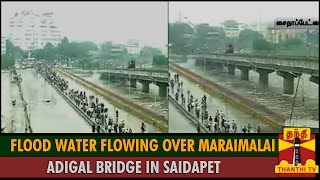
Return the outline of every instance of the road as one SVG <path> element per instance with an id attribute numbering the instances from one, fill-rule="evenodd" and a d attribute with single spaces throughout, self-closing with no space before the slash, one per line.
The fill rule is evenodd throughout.
<path id="1" fill-rule="evenodd" d="M 45 82 L 43 77 L 39 76 L 35 73 L 34 69 L 27 69 L 25 70 L 21 70 L 22 84 L 22 90 L 26 101 L 28 105 L 32 128 L 35 133 L 91 133 L 91 127 L 87 123 L 58 93 L 49 83 Z M 51 99 L 51 102 L 47 103 L 43 101 L 47 99 Z"/>
<path id="2" fill-rule="evenodd" d="M 1 76 L 1 114 L 5 117 L 1 123 L 1 127 L 4 128 L 6 133 L 10 133 L 14 132 L 19 133 L 24 133 L 25 131 L 26 126 L 26 122 L 23 109 L 23 104 L 19 93 L 19 89 L 16 83 L 11 83 L 11 78 L 9 74 L 10 73 L 2 73 Z M 12 104 L 11 100 L 16 100 L 16 104 L 14 107 Z"/>
<path id="3" fill-rule="evenodd" d="M 85 90 L 87 92 L 88 96 L 92 95 L 100 97 L 100 101 L 104 103 L 107 108 L 108 106 L 109 111 L 108 112 L 109 117 L 113 117 L 114 120 L 115 118 L 115 112 L 117 108 L 115 107 L 103 98 L 90 90 L 82 86 L 77 83 L 72 79 L 68 77 L 64 76 L 64 77 L 69 83 L 69 87 L 80 91 L 84 91 Z M 141 130 L 140 131 L 141 123 L 144 121 L 130 114 L 123 110 L 119 109 L 119 121 L 125 120 L 124 121 L 126 125 L 126 128 L 131 128 L 134 133 L 139 133 Z M 150 124 L 145 123 L 146 125 L 147 133 L 160 133 L 160 130 Z"/>

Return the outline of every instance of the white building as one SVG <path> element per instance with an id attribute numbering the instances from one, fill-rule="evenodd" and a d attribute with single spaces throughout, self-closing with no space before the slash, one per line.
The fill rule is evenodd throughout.
<path id="1" fill-rule="evenodd" d="M 10 29 L 10 34 L 9 36 L 15 46 L 18 46 L 24 50 L 31 50 L 38 49 L 44 47 L 47 43 L 51 43 L 56 46 L 62 39 L 58 28 L 54 21 L 53 17 L 53 13 L 48 13 L 38 14 L 32 11 L 23 11 L 18 13 L 17 13 L 11 18 L 9 23 Z"/>
<path id="2" fill-rule="evenodd" d="M 5 37 L 1 37 L 1 54 L 5 54 L 6 52 L 6 42 L 7 38 Z"/>
<path id="3" fill-rule="evenodd" d="M 243 26 L 241 23 L 241 28 L 239 27 L 239 23 L 238 23 L 234 21 L 235 22 L 231 24 L 229 23 L 227 24 L 225 20 L 224 24 L 223 22 L 222 25 L 224 29 L 226 36 L 230 38 L 238 38 L 240 34 L 241 29 Z M 226 20 L 228 21 L 233 21 L 231 20 Z"/>
<path id="4" fill-rule="evenodd" d="M 229 27 L 225 29 L 226 36 L 230 38 L 238 38 L 240 34 L 240 31 L 238 27 L 233 28 Z"/>
<path id="5" fill-rule="evenodd" d="M 128 53 L 133 55 L 137 55 L 139 54 L 141 49 L 139 45 L 139 42 L 137 40 L 133 39 L 129 39 L 126 44 L 126 46 Z"/>

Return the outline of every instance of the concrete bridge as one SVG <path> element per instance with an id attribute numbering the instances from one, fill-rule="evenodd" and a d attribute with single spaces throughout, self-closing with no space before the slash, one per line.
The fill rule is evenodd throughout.
<path id="1" fill-rule="evenodd" d="M 241 72 L 240 80 L 249 80 L 249 71 L 253 70 L 259 73 L 259 83 L 267 87 L 269 79 L 269 74 L 276 71 L 277 75 L 281 76 L 284 80 L 283 87 L 283 94 L 294 94 L 294 78 L 301 76 L 302 73 L 309 74 L 310 76 L 309 80 L 314 83 L 319 84 L 319 57 L 301 57 L 279 56 L 265 56 L 242 54 L 210 53 L 212 54 L 201 54 L 189 55 L 188 57 L 196 59 L 195 66 L 203 66 L 207 68 L 211 68 L 221 70 L 226 67 L 228 71 L 228 74 L 233 75 L 235 74 L 235 68 L 239 69 Z"/>
<path id="2" fill-rule="evenodd" d="M 130 85 L 130 87 L 136 88 L 137 86 L 137 82 L 141 83 L 142 85 L 142 91 L 146 93 L 149 93 L 149 86 L 152 82 L 153 83 L 159 87 L 159 96 L 164 97 L 168 96 L 167 95 L 168 81 L 168 70 L 160 69 L 147 69 L 141 68 L 131 69 L 127 68 L 129 69 L 112 69 L 96 70 L 90 71 L 94 73 L 99 73 L 101 74 L 101 78 L 107 80 L 111 82 L 122 81 L 122 82 L 129 81 Z M 84 72 L 86 71 L 81 71 Z"/>

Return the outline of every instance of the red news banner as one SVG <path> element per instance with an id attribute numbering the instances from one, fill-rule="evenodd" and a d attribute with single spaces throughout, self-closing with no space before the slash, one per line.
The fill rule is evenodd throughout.
<path id="1" fill-rule="evenodd" d="M 32 135 L 28 137 L 6 136 L 2 137 L 0 141 L 1 147 L 0 156 L 0 177 L 25 177 L 29 178 L 52 177 L 124 177 L 132 178 L 143 177 L 177 177 L 181 178 L 186 177 L 259 177 L 279 177 L 274 168 L 279 164 L 278 149 L 278 135 L 250 136 L 216 136 L 214 137 L 206 135 L 136 135 L 128 137 L 124 135 L 94 136 L 82 136 L 76 137 L 73 135 L 60 136 L 46 135 L 40 139 L 36 136 Z"/>

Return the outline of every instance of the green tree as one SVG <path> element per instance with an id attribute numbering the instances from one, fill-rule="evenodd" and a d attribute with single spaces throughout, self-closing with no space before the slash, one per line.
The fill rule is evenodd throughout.
<path id="1" fill-rule="evenodd" d="M 223 24 L 225 27 L 232 28 L 238 27 L 238 23 L 234 20 L 227 20 L 223 22 Z"/>
<path id="2" fill-rule="evenodd" d="M 14 46 L 14 45 L 10 40 L 6 40 L 6 53 L 10 55 L 13 55 L 14 58 L 22 57 L 25 56 L 25 52 L 19 47 L 18 46 Z"/>
<path id="3" fill-rule="evenodd" d="M 102 57 L 106 58 L 110 58 L 111 54 L 112 46 L 112 42 L 108 41 L 109 42 L 104 42 L 101 46 Z"/>
<path id="4" fill-rule="evenodd" d="M 1 69 L 7 69 L 13 67 L 14 63 L 15 63 L 14 58 L 12 55 L 6 54 L 2 54 L 1 57 Z"/>
<path id="5" fill-rule="evenodd" d="M 213 49 L 220 47 L 225 44 L 226 38 L 223 28 L 214 26 L 213 27 L 208 24 L 200 24 L 195 26 L 196 32 L 196 36 L 193 42 L 193 48 L 196 49 L 207 47 L 206 48 L 208 49 L 206 50 Z"/>
<path id="6" fill-rule="evenodd" d="M 271 43 L 270 43 L 264 39 L 257 39 L 253 41 L 253 45 L 252 45 L 254 50 L 271 50 L 272 48 L 272 47 Z"/>
<path id="7" fill-rule="evenodd" d="M 246 30 L 242 30 L 240 33 L 238 41 L 240 49 L 241 48 L 253 48 L 253 42 L 256 40 L 264 39 L 263 35 L 262 35 L 256 31 L 255 31 L 248 29 L 244 29 Z"/>
<path id="8" fill-rule="evenodd" d="M 287 39 L 283 44 L 284 47 L 288 48 L 292 48 L 304 46 L 304 42 L 300 39 L 296 38 L 290 38 L 292 39 Z"/>
<path id="9" fill-rule="evenodd" d="M 58 43 L 57 50 L 58 54 L 62 55 L 64 57 L 70 57 L 70 45 L 69 41 L 67 37 L 64 37 L 59 44 Z"/>
<path id="10" fill-rule="evenodd" d="M 309 36 L 309 41 L 311 45 L 318 46 L 319 48 L 319 31 L 313 31 L 315 32 L 311 32 Z"/>
<path id="11" fill-rule="evenodd" d="M 160 67 L 164 66 L 168 66 L 168 59 L 163 55 L 155 55 L 157 56 L 153 56 L 153 61 L 152 65 L 155 66 L 162 66 Z"/>
<path id="12" fill-rule="evenodd" d="M 193 29 L 189 24 L 183 23 L 171 23 L 173 24 L 169 24 L 169 42 L 172 46 L 171 47 L 172 52 L 177 53 L 186 53 L 185 51 L 185 47 L 189 45 L 190 40 L 189 36 L 191 36 L 194 34 L 194 30 Z"/>
<path id="13" fill-rule="evenodd" d="M 146 46 L 142 48 L 140 52 L 140 56 L 143 57 L 151 57 L 155 56 L 162 55 L 162 53 L 160 49 L 147 46 Z"/>

